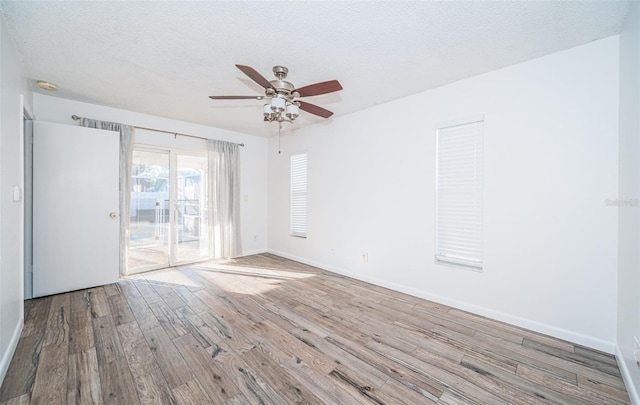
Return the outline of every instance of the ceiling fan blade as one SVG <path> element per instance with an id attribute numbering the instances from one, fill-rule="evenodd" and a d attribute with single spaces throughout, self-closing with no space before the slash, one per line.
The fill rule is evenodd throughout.
<path id="1" fill-rule="evenodd" d="M 238 68 L 250 78 L 257 83 L 266 89 L 270 88 L 274 89 L 270 82 L 254 69 L 249 66 L 236 64 L 237 69 Z"/>
<path id="2" fill-rule="evenodd" d="M 299 92 L 301 98 L 302 97 L 313 96 L 335 92 L 343 89 L 340 83 L 336 80 L 328 81 L 317 83 L 302 87 L 293 91 Z"/>
<path id="3" fill-rule="evenodd" d="M 265 97 L 263 96 L 209 96 L 209 98 L 214 99 L 226 100 L 247 99 L 252 99 L 261 100 Z"/>
<path id="4" fill-rule="evenodd" d="M 304 102 L 305 101 L 298 101 L 296 102 L 300 104 L 299 107 L 301 109 L 312 114 L 317 115 L 324 118 L 328 118 L 334 114 L 330 111 L 316 105 Z"/>

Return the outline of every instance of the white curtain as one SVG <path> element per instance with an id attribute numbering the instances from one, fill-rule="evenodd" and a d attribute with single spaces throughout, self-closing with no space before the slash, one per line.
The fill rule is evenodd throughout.
<path id="1" fill-rule="evenodd" d="M 240 215 L 239 197 L 238 144 L 208 139 L 207 144 L 209 165 L 208 178 L 210 192 L 208 202 L 210 233 L 213 243 L 213 259 L 228 259 L 236 256 L 241 252 L 240 225 L 239 219 Z"/>
<path id="2" fill-rule="evenodd" d="M 127 263 L 129 234 L 131 186 L 131 174 L 133 147 L 134 127 L 118 123 L 108 122 L 84 118 L 80 118 L 80 126 L 120 132 L 119 169 L 119 201 L 120 223 L 120 274 L 125 275 L 127 272 Z"/>

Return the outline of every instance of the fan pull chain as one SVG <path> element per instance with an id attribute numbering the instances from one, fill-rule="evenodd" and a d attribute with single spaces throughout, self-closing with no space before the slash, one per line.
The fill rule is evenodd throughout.
<path id="1" fill-rule="evenodd" d="M 282 122 L 279 122 L 278 142 L 278 153 L 281 154 L 281 136 Z"/>

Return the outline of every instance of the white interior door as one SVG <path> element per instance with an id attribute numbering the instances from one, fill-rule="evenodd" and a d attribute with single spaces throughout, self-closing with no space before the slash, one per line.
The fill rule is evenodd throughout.
<path id="1" fill-rule="evenodd" d="M 116 282 L 119 276 L 119 180 L 119 136 L 117 132 L 35 121 L 34 125 L 33 162 L 33 296 L 37 297 Z"/>

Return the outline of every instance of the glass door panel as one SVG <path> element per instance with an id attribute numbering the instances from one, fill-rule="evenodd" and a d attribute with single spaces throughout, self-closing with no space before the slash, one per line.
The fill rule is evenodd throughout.
<path id="1" fill-rule="evenodd" d="M 210 253 L 207 201 L 207 157 L 190 155 L 176 154 L 175 201 L 175 214 L 174 219 L 176 224 L 174 233 L 175 247 L 175 262 L 181 263 L 209 259 Z"/>
<path id="2" fill-rule="evenodd" d="M 166 267 L 170 266 L 170 211 L 170 154 L 166 152 L 158 152 L 134 150 L 132 166 L 130 215 L 130 230 L 128 260 L 128 270 L 130 274 L 146 270 Z"/>

